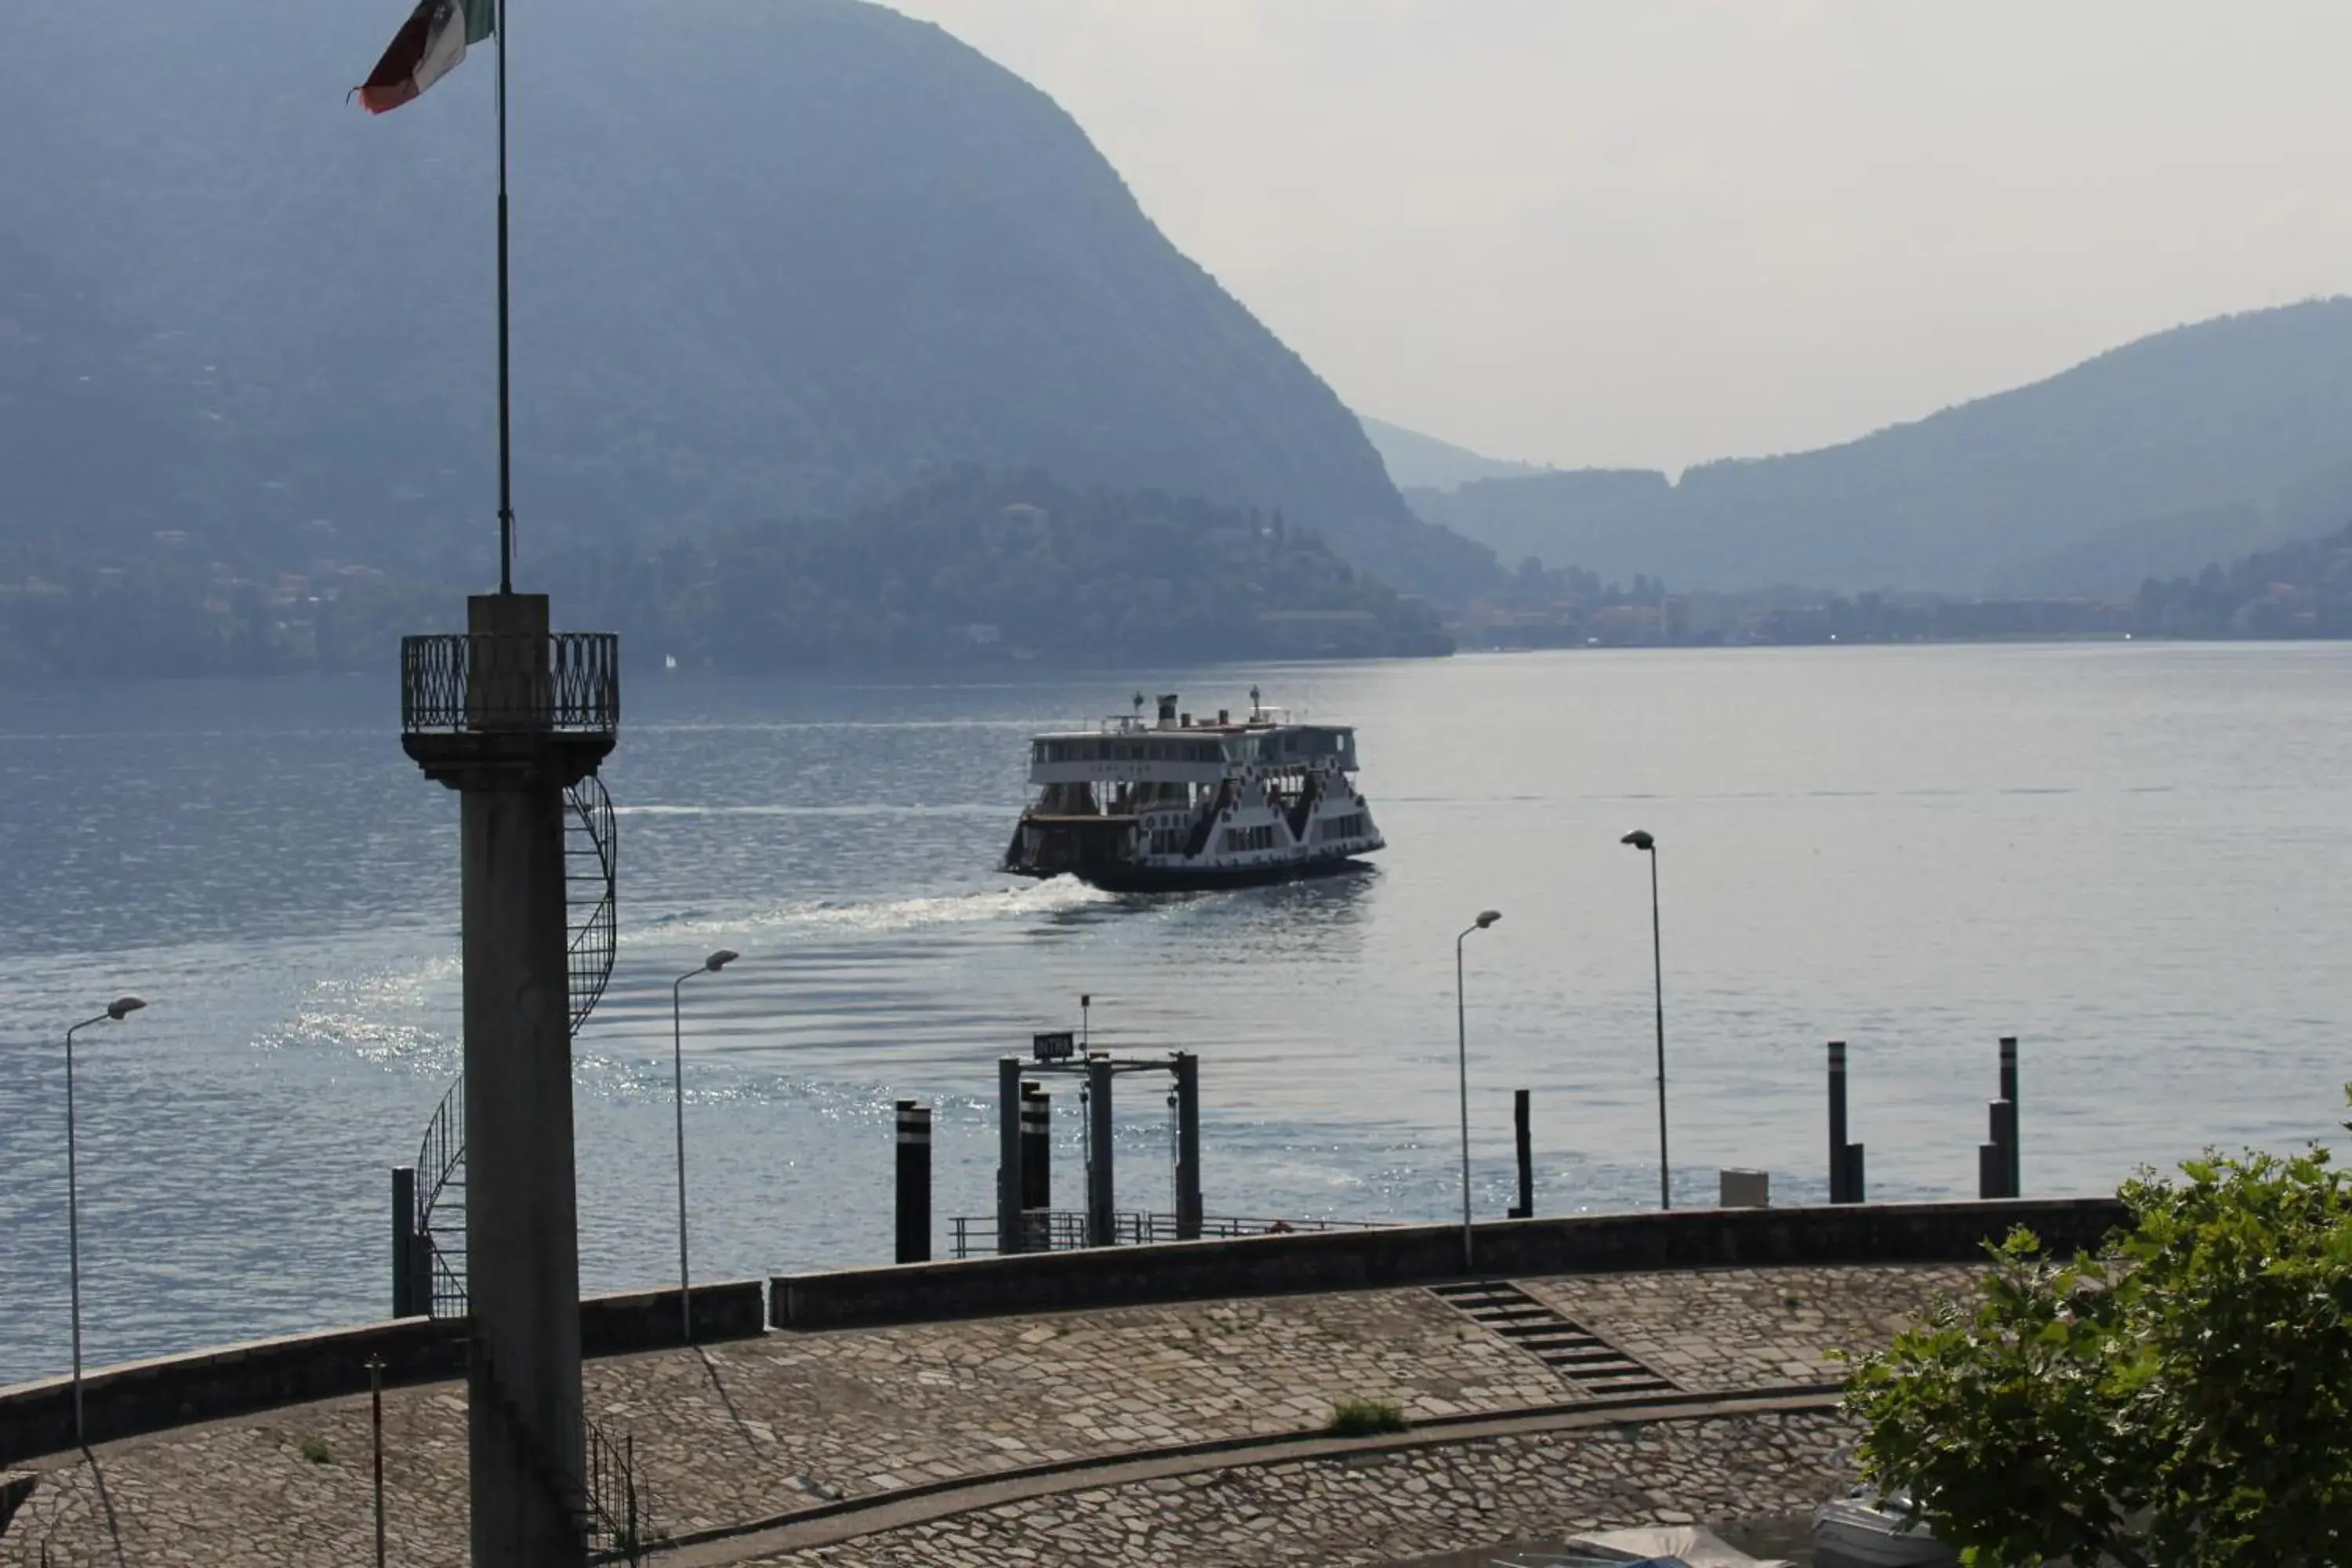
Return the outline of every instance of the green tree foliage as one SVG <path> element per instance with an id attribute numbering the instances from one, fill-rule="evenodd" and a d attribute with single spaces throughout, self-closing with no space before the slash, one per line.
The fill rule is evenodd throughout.
<path id="1" fill-rule="evenodd" d="M 2055 1262 L 2022 1232 L 2002 1247 L 1973 1310 L 1949 1310 L 1859 1365 L 1846 1405 L 1867 1430 L 1858 1453 L 1865 1478 L 1883 1489 L 1908 1488 L 1932 1528 L 1980 1568 L 2111 1561 L 2129 1568 L 2319 1568 L 2352 1554 L 2352 1185 L 2322 1148 L 2296 1155 L 2208 1156 L 2184 1164 L 2178 1180 L 2144 1175 L 2121 1190 L 2130 1220 L 2098 1256 Z"/>

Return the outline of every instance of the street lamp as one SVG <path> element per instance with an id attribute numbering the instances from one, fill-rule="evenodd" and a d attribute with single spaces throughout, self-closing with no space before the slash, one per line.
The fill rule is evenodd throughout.
<path id="1" fill-rule="evenodd" d="M 740 956 L 736 952 L 723 948 L 710 953 L 698 968 L 677 977 L 673 985 L 674 1098 L 676 1104 L 678 1224 L 680 1265 L 682 1343 L 692 1343 L 688 1246 L 686 1163 L 683 1116 L 682 1046 L 682 984 L 698 974 L 717 972 Z"/>
<path id="2" fill-rule="evenodd" d="M 1657 1083 L 1659 1115 L 1661 1209 L 1671 1210 L 1670 1166 L 1668 1162 L 1665 1049 L 1663 1003 L 1662 940 L 1660 932 L 1656 841 L 1650 832 L 1637 829 L 1623 836 L 1620 843 L 1634 847 L 1649 857 L 1653 897 L 1654 992 L 1655 1000 Z"/>
<path id="3" fill-rule="evenodd" d="M 1502 917 L 1498 910 L 1487 910 L 1478 914 L 1472 927 L 1465 929 L 1457 938 L 1457 1038 L 1460 1079 L 1464 1267 L 1466 1272 L 1474 1268 L 1466 1067 L 1466 1004 L 1464 983 L 1464 945 L 1468 935 L 1490 927 Z"/>
<path id="4" fill-rule="evenodd" d="M 69 1282 L 71 1307 L 72 1380 L 76 1447 L 87 1447 L 85 1436 L 79 1279 L 78 1199 L 74 1101 L 73 1042 L 77 1031 L 102 1022 L 120 1021 L 147 1005 L 140 997 L 125 995 L 106 1005 L 102 1013 L 68 1027 L 65 1038 L 68 1191 Z"/>

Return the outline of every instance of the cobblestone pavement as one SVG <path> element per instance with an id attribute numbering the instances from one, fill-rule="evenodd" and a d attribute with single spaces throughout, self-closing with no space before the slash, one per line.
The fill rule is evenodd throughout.
<path id="1" fill-rule="evenodd" d="M 1123 1310 L 763 1339 L 592 1363 L 586 1372 L 587 1410 L 610 1431 L 632 1433 L 661 1526 L 677 1532 L 768 1517 L 827 1500 L 1088 1456 L 1318 1427 L 1342 1397 L 1391 1398 L 1415 1418 L 1569 1403 L 1576 1392 L 1531 1357 L 1418 1289 Z M 56 1564 L 95 1563 L 125 1563 L 275 1568 L 371 1559 L 367 1400 L 334 1401 L 109 1446 L 97 1468 L 54 1469 L 0 1542 L 0 1564 L 32 1563 L 46 1535 Z M 1532 1292 L 1696 1390 L 1835 1378 L 1828 1349 L 1881 1344 L 1895 1321 L 1963 1284 L 1969 1270 L 1855 1269 L 1740 1271 L 1521 1281 Z M 462 1385 L 395 1390 L 385 1396 L 387 1512 L 392 1560 L 413 1568 L 463 1563 L 465 1409 Z"/>
<path id="2" fill-rule="evenodd" d="M 1847 1373 L 1832 1352 L 1883 1349 L 1902 1326 L 1923 1318 L 1937 1302 L 1969 1294 L 1982 1270 L 1973 1267 L 1917 1268 L 1860 1266 L 1842 1268 L 1738 1268 L 1677 1275 L 1582 1276 L 1521 1281 L 1530 1294 L 1690 1389 L 1726 1390 L 1842 1380 Z"/>
<path id="3" fill-rule="evenodd" d="M 1045 1568 L 1103 1564 L 1370 1564 L 1412 1555 L 1639 1524 L 1670 1524 L 1790 1512 L 1811 1507 L 1842 1483 L 1841 1452 L 1852 1436 L 1832 1416 L 1770 1415 L 1494 1438 L 1449 1447 L 1229 1469 L 1039 1499 L 838 1543 L 752 1560 L 762 1568 L 940 1568 L 1016 1563 Z"/>

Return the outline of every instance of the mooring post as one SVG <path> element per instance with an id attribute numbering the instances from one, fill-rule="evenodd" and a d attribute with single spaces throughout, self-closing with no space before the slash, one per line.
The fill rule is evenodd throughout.
<path id="1" fill-rule="evenodd" d="M 997 1184 L 998 1251 L 1002 1254 L 1017 1253 L 1026 1249 L 1023 1209 L 1024 1167 L 1020 1102 L 1023 1063 L 1020 1058 L 1009 1056 L 999 1058 L 1000 1161 Z"/>
<path id="2" fill-rule="evenodd" d="M 415 1276 L 418 1248 L 415 1222 L 415 1168 L 397 1165 L 392 1168 L 392 1317 L 396 1319 L 420 1315 L 430 1308 L 419 1305 L 419 1283 Z"/>
<path id="3" fill-rule="evenodd" d="M 1052 1208 L 1050 1154 L 1051 1125 L 1051 1097 L 1041 1084 L 1025 1080 L 1022 1086 L 1021 1115 L 1024 1143 L 1023 1164 L 1023 1205 L 1025 1210 L 1046 1211 Z"/>
<path id="4" fill-rule="evenodd" d="M 931 1110 L 912 1100 L 897 1100 L 896 1213 L 895 1260 L 900 1264 L 929 1261 L 931 1232 Z"/>
<path id="5" fill-rule="evenodd" d="M 1848 1121 L 1845 1042 L 1834 1039 L 1828 1043 L 1828 1147 L 1829 1200 L 1832 1205 L 1848 1202 L 1845 1185 L 1847 1161 L 1845 1153 Z"/>
<path id="6" fill-rule="evenodd" d="M 2014 1198 L 2020 1195 L 2012 1173 L 2015 1164 L 2015 1146 L 2017 1135 L 2016 1109 L 2013 1103 L 2004 1099 L 1991 1102 L 1989 1110 L 1989 1131 L 1992 1146 L 1996 1152 L 2000 1190 L 1994 1195 L 2004 1198 Z"/>
<path id="7" fill-rule="evenodd" d="M 1194 1053 L 1179 1051 L 1171 1057 L 1177 1131 L 1176 1169 L 1176 1232 L 1178 1240 L 1199 1239 L 1202 1227 L 1202 1206 L 1200 1156 L 1198 1059 Z"/>
<path id="8" fill-rule="evenodd" d="M 1828 1043 L 1829 1142 L 1829 1201 L 1834 1205 L 1864 1202 L 1864 1145 L 1848 1142 L 1847 1068 L 1845 1041 L 1834 1040 Z"/>
<path id="9" fill-rule="evenodd" d="M 1517 1203 L 1509 1211 L 1509 1218 L 1527 1218 L 1532 1216 L 1532 1174 L 1529 1090 L 1523 1089 L 1514 1091 L 1514 1117 L 1517 1173 Z"/>
<path id="10" fill-rule="evenodd" d="M 2017 1037 L 2004 1037 L 2000 1038 L 2000 1096 L 2010 1107 L 2007 1121 L 2006 1163 L 2007 1197 L 2021 1197 L 2021 1163 L 2019 1121 L 2018 1044 Z"/>
<path id="11" fill-rule="evenodd" d="M 1112 1062 L 1107 1054 L 1093 1054 L 1087 1059 L 1087 1079 L 1088 1125 L 1087 1174 L 1087 1240 L 1088 1247 L 1107 1247 L 1116 1243 L 1112 1132 Z"/>

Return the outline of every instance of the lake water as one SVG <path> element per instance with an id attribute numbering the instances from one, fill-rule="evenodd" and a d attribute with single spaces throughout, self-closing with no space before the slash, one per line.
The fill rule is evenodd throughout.
<path id="1" fill-rule="evenodd" d="M 1454 939 L 1482 907 L 1505 915 L 1466 950 L 1475 1189 L 1482 1215 L 1511 1201 L 1510 1090 L 1532 1089 L 1539 1211 L 1606 1210 L 1656 1200 L 1648 872 L 1619 836 L 1639 826 L 1659 836 L 1676 1194 L 1705 1200 L 1721 1165 L 1767 1166 L 1783 1201 L 1824 1194 L 1823 1040 L 1852 1042 L 1853 1119 L 1875 1198 L 1971 1195 L 2000 1034 L 2023 1037 L 2024 1182 L 2031 1194 L 2087 1191 L 2213 1143 L 2286 1145 L 2335 1131 L 2347 1077 L 2343 941 L 2352 923 L 2352 647 L 2121 646 L 1579 653 L 966 682 L 719 679 L 632 669 L 608 784 L 620 810 L 623 940 L 612 988 L 577 1041 L 583 1280 L 612 1289 L 675 1276 L 668 983 L 721 944 L 743 960 L 687 987 L 688 1112 L 698 1279 L 887 1259 L 894 1098 L 937 1104 L 940 1216 L 991 1210 L 992 1061 L 1093 997 L 1097 1045 L 1202 1054 L 1206 1200 L 1211 1213 L 1435 1219 L 1458 1204 Z M 406 1162 L 457 1066 L 456 803 L 401 755 L 392 673 L 383 678 L 59 687 L 0 692 L 0 1383 L 67 1364 L 61 1026 L 127 990 L 151 1008 L 80 1036 L 77 1071 L 88 1347 L 92 1363 L 382 1314 L 388 1297 L 388 1166 Z M 1013 882 L 991 872 L 1019 805 L 1028 731 L 1122 709 L 1131 689 L 1181 689 L 1192 711 L 1243 705 L 1254 679 L 1276 700 L 1360 726 L 1365 786 L 1391 847 L 1368 874 L 1292 888 L 1149 899 Z M 1169 1128 L 1159 1091 L 1122 1082 L 1121 1207 L 1169 1206 Z M 1076 1097 L 1057 1102 L 1057 1198 L 1076 1205 Z"/>

